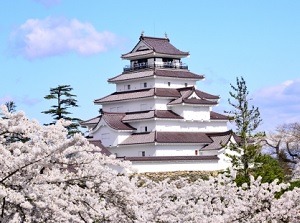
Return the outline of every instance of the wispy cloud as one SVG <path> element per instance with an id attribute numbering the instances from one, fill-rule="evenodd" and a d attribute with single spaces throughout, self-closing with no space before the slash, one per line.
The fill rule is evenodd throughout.
<path id="1" fill-rule="evenodd" d="M 5 103 L 11 101 L 15 102 L 17 107 L 19 106 L 17 105 L 23 105 L 28 106 L 30 107 L 35 105 L 41 102 L 43 100 L 36 98 L 32 98 L 27 95 L 25 95 L 21 97 L 14 97 L 9 95 L 5 95 L 7 96 L 0 97 L 0 105 Z"/>
<path id="2" fill-rule="evenodd" d="M 60 0 L 34 0 L 37 2 L 42 4 L 47 7 L 49 7 L 60 3 L 62 1 Z"/>
<path id="3" fill-rule="evenodd" d="M 81 55 L 90 55 L 100 53 L 105 51 L 116 43 L 116 36 L 112 33 L 107 31 L 99 32 L 89 23 L 81 22 L 76 19 L 72 19 L 49 17 L 43 20 L 35 19 L 30 19 L 28 20 L 14 31 L 11 35 L 10 42 L 10 48 L 14 54 L 21 55 L 28 59 L 33 59 L 64 54 L 67 53 L 74 52 Z"/>
<path id="4" fill-rule="evenodd" d="M 268 130 L 274 130 L 275 127 L 281 124 L 295 122 L 300 122 L 300 78 L 293 80 L 288 80 L 278 85 L 267 87 L 256 92 L 253 96 L 254 104 L 259 107 L 264 123 L 262 126 Z"/>
<path id="5" fill-rule="evenodd" d="M 7 95 L 7 96 L 0 97 L 0 105 L 5 104 L 5 103 L 10 101 L 14 101 L 14 98 L 11 96 Z"/>

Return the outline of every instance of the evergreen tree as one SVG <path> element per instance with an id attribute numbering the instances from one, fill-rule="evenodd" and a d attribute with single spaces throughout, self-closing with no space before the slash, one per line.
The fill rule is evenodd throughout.
<path id="1" fill-rule="evenodd" d="M 9 101 L 5 103 L 6 108 L 7 106 L 8 111 L 12 113 L 15 112 L 16 112 L 16 105 L 14 101 Z"/>
<path id="2" fill-rule="evenodd" d="M 75 95 L 70 92 L 74 89 L 69 85 L 59 85 L 58 87 L 54 88 L 50 88 L 50 94 L 45 96 L 44 98 L 48 100 L 52 100 L 52 99 L 56 100 L 56 104 L 51 106 L 51 109 L 50 109 L 41 113 L 47 114 L 51 114 L 54 120 L 53 122 L 48 124 L 55 124 L 56 121 L 62 119 L 68 120 L 72 122 L 69 126 L 66 127 L 68 130 L 69 135 L 73 135 L 76 133 L 80 132 L 78 128 L 79 128 L 81 119 L 77 118 L 70 117 L 69 115 L 73 114 L 69 111 L 69 108 L 76 107 L 78 107 L 77 102 L 76 98 L 75 100 L 76 95 Z"/>
<path id="3" fill-rule="evenodd" d="M 236 86 L 230 84 L 233 91 L 229 92 L 231 97 L 233 100 L 228 99 L 229 104 L 234 108 L 230 111 L 224 111 L 229 114 L 236 127 L 236 134 L 240 136 L 241 141 L 238 146 L 236 143 L 231 146 L 231 150 L 236 152 L 229 155 L 227 155 L 231 158 L 233 166 L 237 168 L 242 176 L 245 180 L 249 179 L 249 169 L 251 165 L 255 162 L 255 158 L 260 155 L 260 145 L 254 143 L 254 132 L 262 121 L 259 110 L 253 106 L 249 106 L 249 97 L 248 99 L 249 92 L 248 92 L 245 80 L 241 77 L 236 79 Z"/>

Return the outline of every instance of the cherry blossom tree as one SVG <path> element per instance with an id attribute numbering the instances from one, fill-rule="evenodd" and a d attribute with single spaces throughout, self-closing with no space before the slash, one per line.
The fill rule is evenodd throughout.
<path id="1" fill-rule="evenodd" d="M 79 134 L 67 138 L 68 130 L 64 127 L 67 123 L 60 119 L 55 125 L 43 126 L 37 122 L 29 120 L 23 112 L 9 113 L 4 105 L 2 112 L 5 117 L 0 119 L 0 222 L 89 222 L 93 221 L 106 222 L 128 222 L 134 219 L 139 220 L 136 200 L 132 198 L 135 193 L 135 188 L 125 173 L 121 175 L 114 168 L 127 168 L 129 164 L 125 162 L 121 162 L 112 157 L 108 157 L 99 152 L 99 148 L 89 144 L 87 140 Z M 15 140 L 11 140 L 12 136 Z"/>
<path id="2" fill-rule="evenodd" d="M 68 138 L 68 131 L 64 126 L 69 124 L 63 120 L 58 120 L 55 125 L 44 126 L 33 120 L 29 120 L 23 112 L 9 113 L 4 105 L 2 111 L 4 118 L 0 118 L 0 222 L 127 222 L 142 223 L 203 222 L 300 222 L 300 188 L 287 191 L 289 184 L 276 181 L 269 183 L 262 183 L 261 177 L 254 178 L 250 175 L 250 184 L 245 183 L 240 187 L 235 184 L 235 171 L 230 171 L 232 175 L 221 174 L 216 177 L 211 177 L 207 180 L 200 179 L 191 183 L 187 180 L 182 178 L 173 181 L 167 180 L 156 182 L 140 176 L 134 176 L 122 170 L 130 170 L 130 163 L 118 160 L 113 156 L 108 157 L 99 152 L 99 148 L 91 145 L 80 133 Z M 285 191 L 278 199 L 277 192 Z"/>

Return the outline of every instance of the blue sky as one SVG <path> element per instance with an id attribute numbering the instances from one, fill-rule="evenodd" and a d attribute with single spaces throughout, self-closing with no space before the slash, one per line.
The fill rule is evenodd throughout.
<path id="1" fill-rule="evenodd" d="M 85 120 L 97 115 L 99 107 L 93 104 L 93 100 L 107 95 L 115 91 L 114 85 L 107 83 L 107 79 L 120 74 L 128 62 L 120 59 L 121 54 L 127 53 L 135 46 L 142 31 L 148 36 L 163 37 L 166 32 L 172 44 L 181 50 L 190 52 L 190 57 L 183 60 L 192 72 L 205 75 L 206 79 L 197 83 L 198 89 L 221 96 L 220 105 L 213 110 L 220 112 L 231 109 L 228 104 L 230 84 L 236 84 L 236 77 L 244 77 L 254 105 L 259 108 L 263 121 L 262 130 L 274 130 L 277 125 L 290 122 L 300 122 L 300 28 L 300 1 L 255 1 L 207 1 L 199 0 L 181 1 L 177 0 L 169 1 L 154 0 L 145 2 L 134 0 L 129 1 L 69 0 L 14 0 L 10 1 L 0 0 L 0 104 L 12 100 L 16 102 L 18 110 L 23 110 L 31 118 L 37 119 L 41 123 L 51 123 L 51 116 L 40 113 L 50 108 L 54 101 L 47 101 L 43 97 L 49 93 L 50 88 L 67 84 L 73 87 L 80 107 L 72 110 L 74 116 Z"/>

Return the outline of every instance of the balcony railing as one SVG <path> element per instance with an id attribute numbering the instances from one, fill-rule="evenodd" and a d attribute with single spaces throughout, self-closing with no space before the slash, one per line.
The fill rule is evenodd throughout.
<path id="1" fill-rule="evenodd" d="M 124 72 L 149 68 L 168 68 L 179 69 L 183 69 L 188 70 L 188 66 L 186 64 L 182 63 L 171 63 L 167 62 L 155 63 L 149 64 L 151 63 L 142 62 L 144 63 L 137 63 L 132 66 L 128 65 L 126 65 L 123 69 Z"/>

